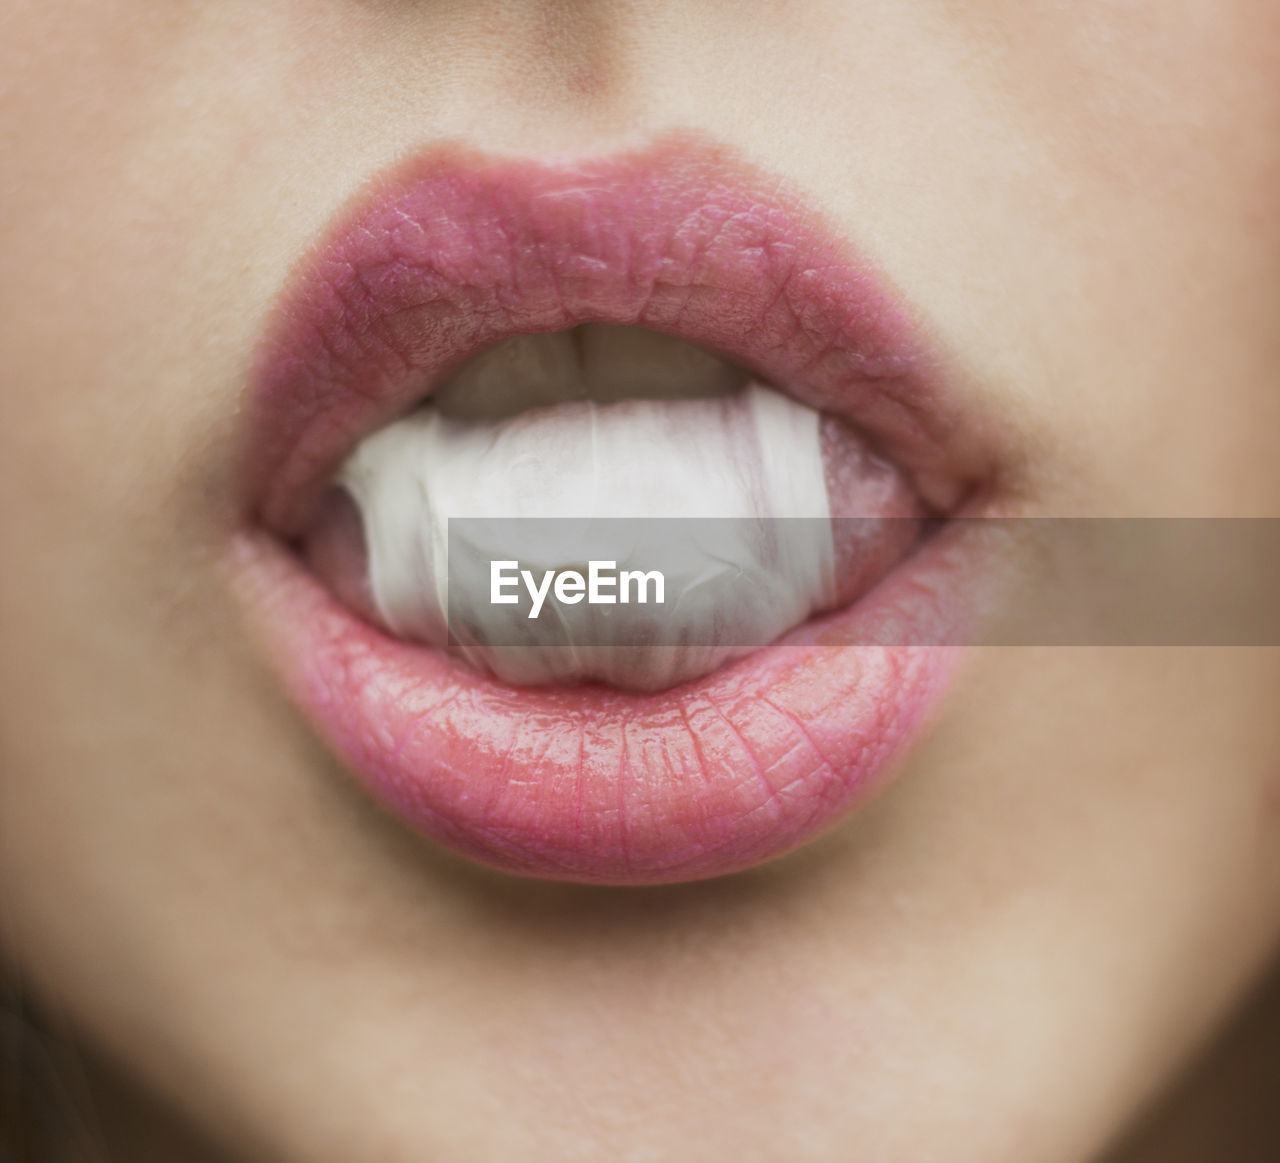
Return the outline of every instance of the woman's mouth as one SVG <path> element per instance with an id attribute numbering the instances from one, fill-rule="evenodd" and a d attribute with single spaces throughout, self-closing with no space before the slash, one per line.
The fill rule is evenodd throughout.
<path id="1" fill-rule="evenodd" d="M 599 159 L 511 160 L 446 147 L 428 152 L 374 182 L 299 265 L 266 332 L 247 410 L 244 521 L 233 558 L 238 587 L 290 694 L 324 739 L 376 799 L 430 839 L 507 873 L 618 885 L 685 881 L 733 872 L 783 854 L 830 827 L 882 780 L 942 693 L 974 576 L 975 555 L 956 516 L 984 505 L 997 463 L 978 425 L 947 391 L 945 366 L 863 260 L 795 192 L 716 147 L 682 135 L 640 151 Z M 694 535 L 675 573 L 708 594 L 706 562 L 729 563 L 739 598 L 683 602 L 677 650 L 660 638 L 676 615 L 611 605 L 606 622 L 575 609 L 542 637 L 503 639 L 504 615 L 464 579 L 520 555 L 500 543 L 510 518 L 738 522 L 712 550 Z M 466 543 L 477 569 L 465 574 L 448 522 L 499 519 Z M 552 593 L 549 569 L 538 597 L 534 571 L 524 570 L 533 601 Z M 773 522 L 787 537 L 738 534 Z M 702 621 L 717 628 L 691 648 Z"/>

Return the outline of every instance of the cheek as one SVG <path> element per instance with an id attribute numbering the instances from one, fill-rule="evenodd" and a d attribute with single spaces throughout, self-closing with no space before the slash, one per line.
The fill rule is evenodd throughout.
<path id="1" fill-rule="evenodd" d="M 1059 195 L 1049 203 L 1052 227 L 1076 249 L 1062 265 L 1076 274 L 1078 291 L 1061 301 L 1060 351 L 1078 327 L 1081 353 L 1061 365 L 1068 375 L 1056 407 L 1071 414 L 1061 427 L 1076 439 L 1082 472 L 1092 472 L 1097 496 L 1150 513 L 1224 515 L 1275 511 L 1270 500 L 1280 495 L 1280 464 L 1268 451 L 1266 434 L 1280 429 L 1280 333 L 1271 321 L 1280 318 L 1280 219 L 1274 192 L 1280 188 L 1280 84 L 1276 84 L 1274 50 L 1280 31 L 1280 5 L 1235 3 L 1223 5 L 1088 7 L 1078 30 L 1064 32 L 1070 65 L 1039 88 L 1027 87 L 1057 159 Z M 1140 63 L 1132 46 L 1144 45 Z"/>
<path id="2" fill-rule="evenodd" d="M 947 32 L 966 52 L 938 70 L 956 90 L 932 109 L 940 129 L 929 158 L 931 185 L 913 190 L 902 170 L 901 264 L 933 318 L 981 379 L 1038 439 L 1033 472 L 1058 511 L 1221 515 L 1264 512 L 1280 488 L 1280 467 L 1268 447 L 1279 424 L 1280 316 L 1280 88 L 1274 80 L 1280 4 L 1079 4 L 1058 10 L 997 1 L 981 5 L 982 22 L 968 5 L 948 15 Z"/>

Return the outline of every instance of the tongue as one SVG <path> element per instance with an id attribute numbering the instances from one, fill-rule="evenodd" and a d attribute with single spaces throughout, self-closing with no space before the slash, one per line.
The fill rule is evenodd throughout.
<path id="1" fill-rule="evenodd" d="M 305 539 L 304 552 L 313 568 L 349 606 L 396 636 L 447 648 L 501 679 L 518 684 L 601 682 L 626 689 L 658 691 L 698 677 L 784 634 L 814 614 L 848 605 L 872 587 L 909 549 L 919 534 L 921 509 L 899 473 L 871 453 L 850 428 L 760 384 L 753 384 L 729 397 L 672 400 L 632 399 L 606 404 L 584 401 L 533 409 L 502 420 L 459 419 L 429 405 L 365 439 L 344 466 Z M 589 560 L 664 576 L 664 601 L 626 604 L 557 603 L 547 571 L 588 571 Z M 518 561 L 504 594 L 518 604 L 494 605 L 493 561 Z M 530 618 L 539 584 L 546 594 L 537 618 Z"/>

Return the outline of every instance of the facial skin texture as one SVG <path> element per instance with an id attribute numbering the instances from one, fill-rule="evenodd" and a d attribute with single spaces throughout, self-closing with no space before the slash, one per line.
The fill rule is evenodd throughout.
<path id="1" fill-rule="evenodd" d="M 1262 975 L 1280 939 L 1280 654 L 1268 649 L 990 648 L 972 654 L 928 739 L 876 803 L 800 854 L 733 879 L 658 890 L 609 890 L 517 881 L 471 867 L 410 836 L 365 800 L 290 707 L 248 633 L 219 564 L 234 523 L 235 426 L 255 343 L 289 270 L 350 194 L 406 152 L 448 139 L 506 154 L 605 153 L 677 128 L 702 132 L 792 180 L 880 266 L 951 355 L 973 400 L 1009 423 L 1024 514 L 1280 516 L 1280 328 L 1280 4 L 1255 0 L 1100 2 L 449 3 L 384 0 L 83 0 L 0 4 L 0 545 L 0 946 L 31 989 L 162 1107 L 213 1136 L 228 1158 L 298 1163 L 723 1159 L 1082 1163 L 1097 1158 Z"/>

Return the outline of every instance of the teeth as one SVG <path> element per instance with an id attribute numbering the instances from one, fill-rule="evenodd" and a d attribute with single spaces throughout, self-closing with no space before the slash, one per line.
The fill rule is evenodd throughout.
<path id="1" fill-rule="evenodd" d="M 586 398 L 578 350 L 572 331 L 515 336 L 474 357 L 431 397 L 443 415 L 467 420 L 498 419 L 509 417 L 527 408 Z"/>
<path id="2" fill-rule="evenodd" d="M 527 408 L 578 400 L 609 402 L 627 398 L 674 399 L 727 395 L 745 385 L 747 377 L 739 368 L 686 341 L 638 328 L 590 323 L 570 331 L 514 337 L 474 357 L 431 397 L 443 415 L 470 420 L 508 418 Z"/>
<path id="3" fill-rule="evenodd" d="M 739 369 L 701 348 L 677 338 L 633 327 L 593 324 L 580 328 L 583 370 L 591 398 L 606 401 L 628 398 L 674 399 L 727 395 L 744 385 L 747 377 Z"/>

